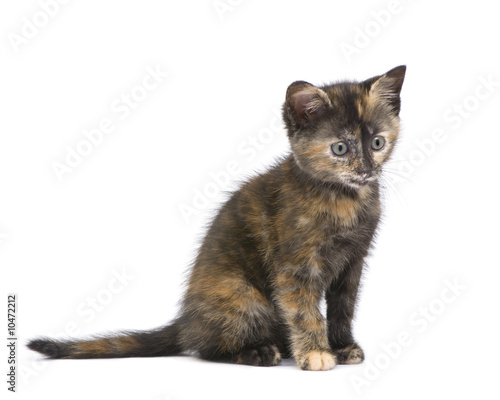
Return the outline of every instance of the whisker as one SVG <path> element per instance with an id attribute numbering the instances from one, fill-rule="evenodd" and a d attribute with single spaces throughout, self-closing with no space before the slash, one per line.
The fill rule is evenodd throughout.
<path id="1" fill-rule="evenodd" d="M 383 172 L 387 174 L 391 174 L 396 177 L 402 179 L 407 182 L 410 183 L 414 184 L 413 179 L 412 181 L 411 177 L 403 175 L 401 170 L 388 167 L 384 167 L 384 171 Z"/>
<path id="2" fill-rule="evenodd" d="M 384 195 L 384 199 L 390 202 L 395 198 L 398 204 L 407 205 L 406 200 L 398 184 L 392 180 L 390 176 L 386 174 L 382 174 L 380 178 L 380 182 L 381 182 L 385 190 Z"/>

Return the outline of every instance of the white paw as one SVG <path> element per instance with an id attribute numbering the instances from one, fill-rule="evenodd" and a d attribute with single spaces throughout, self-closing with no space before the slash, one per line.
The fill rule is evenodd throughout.
<path id="1" fill-rule="evenodd" d="M 308 353 L 304 356 L 299 359 L 298 363 L 301 368 L 305 370 L 318 371 L 323 371 L 330 370 L 335 367 L 336 363 L 336 359 L 334 355 L 328 352 L 324 351 L 313 351 Z"/>

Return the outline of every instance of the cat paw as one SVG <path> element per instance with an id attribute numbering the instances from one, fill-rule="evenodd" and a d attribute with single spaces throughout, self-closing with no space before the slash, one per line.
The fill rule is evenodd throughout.
<path id="1" fill-rule="evenodd" d="M 343 364 L 347 365 L 358 364 L 364 361 L 364 353 L 357 343 L 353 343 L 341 349 L 334 350 L 334 353 L 336 356 L 339 364 Z"/>
<path id="2" fill-rule="evenodd" d="M 266 346 L 268 345 L 264 345 L 255 347 L 247 348 L 240 352 L 237 358 L 237 363 L 242 364 L 256 366 L 273 366 L 277 365 L 281 362 L 282 358 L 278 348 L 274 345 Z"/>
<path id="3" fill-rule="evenodd" d="M 297 362 L 300 368 L 304 370 L 317 371 L 322 371 L 331 370 L 337 364 L 335 355 L 329 352 L 325 351 L 313 351 L 303 355 L 305 356 L 298 357 Z"/>

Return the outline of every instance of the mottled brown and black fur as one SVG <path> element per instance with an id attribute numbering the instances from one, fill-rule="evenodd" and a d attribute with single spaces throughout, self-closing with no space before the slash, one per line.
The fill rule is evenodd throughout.
<path id="1" fill-rule="evenodd" d="M 361 82 L 342 82 L 319 88 L 302 81 L 293 83 L 287 91 L 282 113 L 293 152 L 265 173 L 248 180 L 221 208 L 207 232 L 191 271 L 187 289 L 178 318 L 165 327 L 149 332 L 126 332 L 112 336 L 79 341 L 57 341 L 43 338 L 31 341 L 29 347 L 52 358 L 97 358 L 163 356 L 192 352 L 205 359 L 268 366 L 279 364 L 282 357 L 293 356 L 302 369 L 325 370 L 333 368 L 336 363 L 349 364 L 362 362 L 363 352 L 353 339 L 351 327 L 361 274 L 380 216 L 378 177 L 393 148 L 399 132 L 400 93 L 406 67 L 400 66 L 383 75 Z M 327 319 L 320 313 L 319 302 L 326 295 Z M 347 146 L 346 154 L 336 155 L 331 147 L 341 143 L 338 153 Z M 384 140 L 383 148 L 375 148 Z"/>

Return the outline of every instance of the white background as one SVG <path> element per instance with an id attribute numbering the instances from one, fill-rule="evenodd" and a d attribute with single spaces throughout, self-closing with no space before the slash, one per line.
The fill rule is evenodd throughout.
<path id="1" fill-rule="evenodd" d="M 0 246 L 2 315 L 6 316 L 6 293 L 18 292 L 18 398 L 86 399 L 90 397 L 132 399 L 333 398 L 497 398 L 499 307 L 498 210 L 500 73 L 498 12 L 491 1 L 401 1 L 395 9 L 386 1 L 220 1 L 230 8 L 217 12 L 212 1 L 70 1 L 45 18 L 40 3 L 28 0 L 1 3 L 0 117 Z M 163 324 L 175 316 L 187 270 L 210 216 L 226 195 L 214 192 L 214 173 L 222 179 L 228 163 L 237 169 L 229 185 L 218 185 L 224 191 L 235 189 L 238 182 L 270 165 L 277 156 L 288 153 L 285 134 L 276 117 L 288 85 L 296 79 L 319 84 L 345 78 L 362 80 L 402 64 L 409 66 L 402 94 L 403 137 L 386 180 L 384 221 L 364 281 L 355 324 L 355 333 L 368 358 L 360 366 L 340 366 L 326 373 L 301 372 L 291 360 L 276 368 L 258 368 L 205 362 L 188 357 L 145 359 L 43 362 L 23 345 L 36 335 L 86 335 L 122 329 L 149 329 Z M 74 149 L 84 140 L 83 129 L 92 130 L 106 117 L 116 127 L 59 181 L 52 163 L 65 163 L 68 146 Z M 111 107 L 130 93 L 143 98 L 126 118 Z M 196 194 L 208 190 L 211 197 L 189 218 L 183 217 L 180 206 L 191 206 Z M 169 72 L 154 89 L 138 88 L 148 74 L 147 68 Z M 40 27 L 20 43 L 26 24 L 35 21 Z M 357 50 L 348 58 L 341 47 L 358 44 Z M 0 364 L 2 381 L 6 382 L 6 352 Z M 123 273 L 129 277 L 121 284 L 113 275 Z M 5 350 L 7 321 L 0 339 Z M 100 311 L 90 311 L 93 297 Z M 445 288 L 456 284 L 455 294 Z"/>

